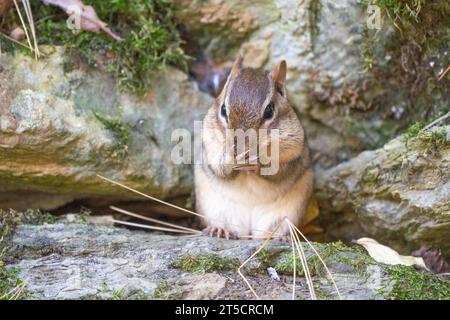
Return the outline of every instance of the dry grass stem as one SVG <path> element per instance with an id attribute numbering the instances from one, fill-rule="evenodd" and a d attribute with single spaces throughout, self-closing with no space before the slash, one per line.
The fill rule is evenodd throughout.
<path id="1" fill-rule="evenodd" d="M 201 234 L 200 230 L 195 232 L 177 229 L 167 228 L 154 226 L 129 222 L 113 219 L 113 222 L 119 224 L 135 227 L 153 230 L 171 232 L 177 233 L 194 234 Z"/>
<path id="2" fill-rule="evenodd" d="M 118 208 L 114 206 L 110 206 L 111 209 L 126 215 L 130 216 L 143 220 L 163 225 L 176 228 L 187 231 L 195 232 L 196 233 L 200 233 L 201 231 L 186 227 L 170 223 L 156 219 L 140 215 L 123 209 Z"/>

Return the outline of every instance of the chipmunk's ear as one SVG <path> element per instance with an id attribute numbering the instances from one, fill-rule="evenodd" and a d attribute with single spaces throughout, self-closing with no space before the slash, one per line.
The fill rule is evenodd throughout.
<path id="1" fill-rule="evenodd" d="M 277 91 L 283 96 L 285 96 L 285 85 L 287 69 L 286 61 L 284 60 L 283 60 L 276 64 L 272 70 L 271 75 L 276 87 Z"/>
<path id="2" fill-rule="evenodd" d="M 239 54 L 236 58 L 231 69 L 230 73 L 230 77 L 232 78 L 236 77 L 240 70 L 242 69 L 243 57 Z"/>

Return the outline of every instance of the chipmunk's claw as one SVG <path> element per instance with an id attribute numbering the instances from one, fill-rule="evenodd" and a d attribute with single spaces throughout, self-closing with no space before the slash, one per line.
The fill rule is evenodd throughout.
<path id="1" fill-rule="evenodd" d="M 237 237 L 233 232 L 229 232 L 227 229 L 219 228 L 211 226 L 208 226 L 202 230 L 203 234 L 208 236 L 213 237 L 221 238 L 223 237 L 227 239 L 227 240 L 232 239 L 237 239 Z"/>

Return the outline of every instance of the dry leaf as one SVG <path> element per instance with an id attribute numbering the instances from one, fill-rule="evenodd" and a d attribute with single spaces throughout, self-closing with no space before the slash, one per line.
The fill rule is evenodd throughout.
<path id="1" fill-rule="evenodd" d="M 79 27 L 83 30 L 96 33 L 100 32 L 101 30 L 113 38 L 118 41 L 122 41 L 123 39 L 112 31 L 104 21 L 100 20 L 92 6 L 85 5 L 81 0 L 41 0 L 47 5 L 51 5 L 56 6 L 64 10 L 69 16 L 72 21 L 77 21 L 77 14 L 80 23 Z"/>
<path id="2" fill-rule="evenodd" d="M 305 226 L 306 225 L 310 223 L 317 218 L 318 218 L 319 214 L 319 209 L 317 200 L 314 195 L 313 195 L 310 200 L 307 207 L 304 222 Z"/>
<path id="3" fill-rule="evenodd" d="M 319 210 L 318 203 L 314 195 L 313 195 L 310 200 L 307 207 L 306 212 L 306 213 L 301 231 L 305 234 L 315 234 L 322 233 L 323 229 L 320 227 L 314 224 L 315 221 L 318 217 L 320 212 Z"/>
<path id="4" fill-rule="evenodd" d="M 401 265 L 412 266 L 414 265 L 428 270 L 423 259 L 419 257 L 407 256 L 399 255 L 396 251 L 391 248 L 386 246 L 379 243 L 373 239 L 364 237 L 357 240 L 354 242 L 364 247 L 368 252 L 371 257 L 377 262 L 392 265 Z"/>
<path id="5" fill-rule="evenodd" d="M 426 266 L 430 269 L 435 273 L 450 273 L 450 263 L 446 261 L 440 249 L 432 249 L 425 247 L 421 247 L 421 248 L 413 252 L 412 251 L 412 255 L 416 257 L 422 257 L 425 262 Z"/>

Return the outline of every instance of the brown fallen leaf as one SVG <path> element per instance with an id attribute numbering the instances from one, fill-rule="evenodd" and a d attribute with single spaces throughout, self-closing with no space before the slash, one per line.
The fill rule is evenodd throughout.
<path id="1" fill-rule="evenodd" d="M 80 0 L 41 0 L 44 4 L 56 6 L 64 10 L 69 16 L 72 21 L 79 21 L 81 29 L 90 32 L 99 33 L 101 30 L 110 36 L 114 39 L 118 41 L 123 41 L 123 38 L 116 34 L 110 29 L 106 23 L 99 19 L 93 7 L 85 4 Z"/>
<path id="2" fill-rule="evenodd" d="M 412 251 L 412 256 L 418 257 L 422 257 L 426 265 L 429 269 L 435 273 L 450 273 L 450 263 L 446 261 L 440 249 L 432 249 L 424 246 L 419 249 L 413 252 Z"/>
<path id="3" fill-rule="evenodd" d="M 420 257 L 406 256 L 401 255 L 391 248 L 386 246 L 379 243 L 373 239 L 364 237 L 357 240 L 354 242 L 364 247 L 372 258 L 377 262 L 392 265 L 396 265 L 417 266 L 424 269 L 429 270 L 425 264 L 424 260 Z"/>

